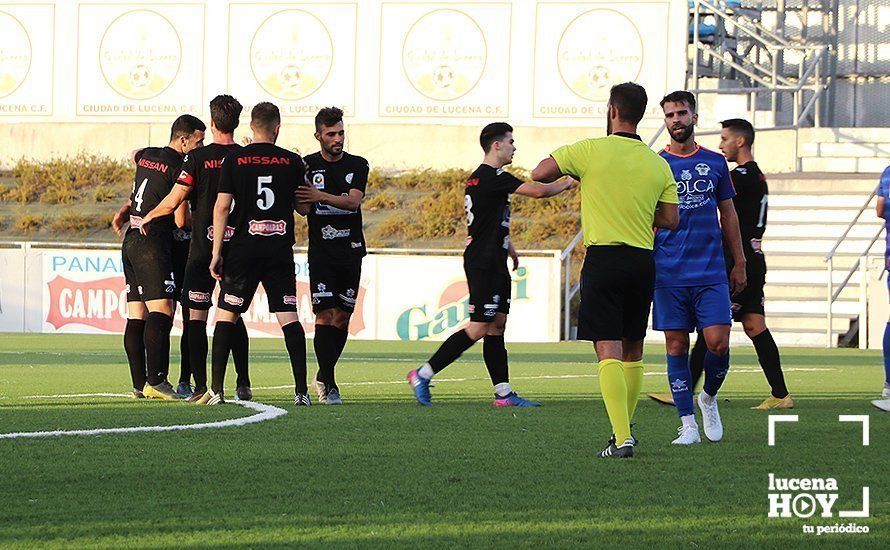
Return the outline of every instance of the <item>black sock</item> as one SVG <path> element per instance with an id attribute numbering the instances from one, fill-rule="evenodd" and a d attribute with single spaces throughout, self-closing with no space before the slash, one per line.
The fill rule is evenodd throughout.
<path id="1" fill-rule="evenodd" d="M 344 349 L 348 338 L 348 329 L 340 329 L 335 327 L 336 332 L 335 337 L 333 353 L 333 363 L 331 368 L 329 384 L 333 387 L 339 389 L 336 383 L 335 376 L 335 368 Z"/>
<path id="2" fill-rule="evenodd" d="M 336 346 L 337 330 L 334 326 L 316 324 L 313 344 L 318 366 L 318 371 L 316 378 L 325 385 L 332 385 L 334 365 L 335 361 L 334 355 Z"/>
<path id="3" fill-rule="evenodd" d="M 212 346 L 211 381 L 211 388 L 214 393 L 220 394 L 223 390 L 228 357 L 232 347 L 231 343 L 235 325 L 227 321 L 217 321 L 214 330 Z"/>
<path id="4" fill-rule="evenodd" d="M 141 391 L 146 383 L 146 357 L 144 339 L 145 320 L 139 319 L 128 319 L 126 325 L 124 335 L 124 347 L 128 360 L 133 388 Z"/>
<path id="5" fill-rule="evenodd" d="M 444 341 L 428 362 L 436 374 L 456 360 L 468 349 L 476 342 L 469 336 L 465 330 L 461 330 L 456 332 Z"/>
<path id="6" fill-rule="evenodd" d="M 509 382 L 508 367 L 508 357 L 503 335 L 496 336 L 487 334 L 484 338 L 483 351 L 483 357 L 493 385 Z"/>
<path id="7" fill-rule="evenodd" d="M 206 331 L 206 321 L 198 320 L 189 320 L 187 324 L 185 333 L 188 334 L 189 344 L 190 365 L 195 385 L 195 390 L 205 390 L 207 386 L 207 365 L 208 343 Z"/>
<path id="8" fill-rule="evenodd" d="M 232 355 L 237 378 L 236 383 L 236 387 L 251 386 L 249 374 L 248 358 L 249 352 L 249 339 L 246 327 L 241 316 L 236 323 L 232 341 Z"/>
<path id="9" fill-rule="evenodd" d="M 159 312 L 150 312 L 147 318 L 144 333 L 144 342 L 147 361 L 147 380 L 150 385 L 158 385 L 167 379 L 169 368 L 170 344 L 170 333 L 172 326 L 172 320 L 170 316 Z"/>
<path id="10" fill-rule="evenodd" d="M 292 371 L 295 383 L 295 393 L 304 394 L 308 393 L 307 379 L 306 350 L 306 342 L 304 329 L 299 321 L 288 324 L 282 327 L 285 342 L 291 363 Z"/>
<path id="11" fill-rule="evenodd" d="M 785 383 L 784 376 L 781 368 L 779 350 L 768 328 L 752 339 L 761 367 L 771 387 L 773 397 L 780 398 L 786 397 L 789 393 Z"/>
<path id="12" fill-rule="evenodd" d="M 702 376 L 704 369 L 704 365 L 707 348 L 704 336 L 700 330 L 697 334 L 697 340 L 690 354 L 690 365 L 691 379 L 690 388 L 695 391 Z"/>
<path id="13" fill-rule="evenodd" d="M 179 384 L 189 384 L 192 374 L 190 350 L 190 336 L 187 329 L 187 325 L 189 320 L 189 310 L 184 307 L 182 312 L 183 322 L 183 332 L 180 341 L 180 351 L 181 355 L 180 362 L 180 371 Z"/>

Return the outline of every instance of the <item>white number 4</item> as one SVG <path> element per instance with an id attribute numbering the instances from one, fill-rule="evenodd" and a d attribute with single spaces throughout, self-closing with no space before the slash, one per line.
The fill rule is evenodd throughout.
<path id="1" fill-rule="evenodd" d="M 257 193 L 260 198 L 256 202 L 258 207 L 262 210 L 268 210 L 273 206 L 275 198 L 273 190 L 270 188 L 262 186 L 265 184 L 271 184 L 272 180 L 272 176 L 259 176 L 257 183 Z"/>
<path id="2" fill-rule="evenodd" d="M 139 212 L 141 211 L 141 206 L 143 202 L 143 196 L 148 182 L 148 178 L 145 178 L 138 187 L 135 195 L 134 200 L 136 204 L 136 211 Z"/>

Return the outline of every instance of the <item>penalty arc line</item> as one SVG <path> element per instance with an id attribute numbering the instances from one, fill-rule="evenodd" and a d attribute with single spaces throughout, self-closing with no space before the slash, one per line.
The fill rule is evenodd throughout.
<path id="1" fill-rule="evenodd" d="M 208 429 L 231 427 L 238 427 L 274 419 L 287 414 L 287 410 L 278 407 L 257 402 L 237 401 L 231 402 L 256 411 L 256 414 L 245 417 L 221 421 L 192 424 L 184 424 L 164 426 L 142 426 L 77 430 L 61 430 L 32 432 L 0 433 L 0 439 L 37 438 L 42 438 L 73 435 L 95 435 L 129 433 L 177 431 Z"/>

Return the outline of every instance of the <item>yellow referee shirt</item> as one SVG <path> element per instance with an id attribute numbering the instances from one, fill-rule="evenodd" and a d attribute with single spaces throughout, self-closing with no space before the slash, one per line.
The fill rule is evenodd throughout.
<path id="1" fill-rule="evenodd" d="M 584 246 L 597 245 L 625 245 L 652 250 L 654 242 L 653 222 L 657 202 L 678 204 L 677 185 L 667 162 L 642 142 L 637 136 L 621 133 L 598 139 L 588 139 L 558 148 L 551 155 L 563 173 L 571 175 L 580 181 L 581 197 L 581 212 Z"/>

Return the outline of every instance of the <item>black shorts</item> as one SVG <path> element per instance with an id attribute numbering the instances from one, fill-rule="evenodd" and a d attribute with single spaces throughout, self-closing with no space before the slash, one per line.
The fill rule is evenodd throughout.
<path id="1" fill-rule="evenodd" d="M 465 269 L 469 291 L 469 312 L 471 322 L 493 322 L 497 313 L 509 314 L 511 298 L 512 284 L 510 276 L 496 271 Z"/>
<path id="2" fill-rule="evenodd" d="M 172 257 L 174 278 L 177 283 L 177 300 L 181 300 L 181 295 L 187 262 L 189 256 L 190 240 L 187 232 L 180 232 L 177 236 L 177 232 L 174 232 L 174 237 L 172 245 Z"/>
<path id="3" fill-rule="evenodd" d="M 589 246 L 587 251 L 581 273 L 580 291 L 581 297 L 579 316 L 578 339 L 593 341 L 629 339 L 635 341 L 644 340 L 654 291 L 655 269 L 652 251 L 628 246 Z"/>
<path id="4" fill-rule="evenodd" d="M 269 312 L 297 312 L 297 303 L 295 273 L 295 266 L 292 252 L 289 248 L 283 251 L 265 256 L 254 256 L 231 248 L 223 255 L 223 277 L 216 307 L 239 314 L 246 312 L 261 282 L 268 298 Z"/>
<path id="5" fill-rule="evenodd" d="M 765 315 L 765 310 L 764 306 L 765 302 L 764 289 L 766 272 L 765 265 L 756 261 L 748 264 L 747 274 L 747 284 L 744 290 L 737 294 L 731 296 L 731 305 L 732 317 L 734 321 L 740 322 L 745 314 L 751 313 Z"/>
<path id="6" fill-rule="evenodd" d="M 334 264 L 323 262 L 309 262 L 309 273 L 313 313 L 317 313 L 324 310 L 335 308 L 348 312 L 354 311 L 359 289 L 359 285 L 361 274 L 361 259 L 355 262 L 347 264 Z"/>
<path id="7" fill-rule="evenodd" d="M 181 302 L 184 307 L 197 310 L 209 310 L 212 304 L 212 297 L 216 281 L 209 272 L 210 257 L 189 256 L 185 269 Z"/>
<path id="8" fill-rule="evenodd" d="M 173 239 L 169 232 L 150 233 L 147 237 L 143 235 L 136 229 L 131 229 L 126 233 L 122 246 L 122 260 L 126 286 L 127 302 L 148 301 L 162 299 L 176 299 L 180 282 L 175 276 L 173 264 Z"/>

